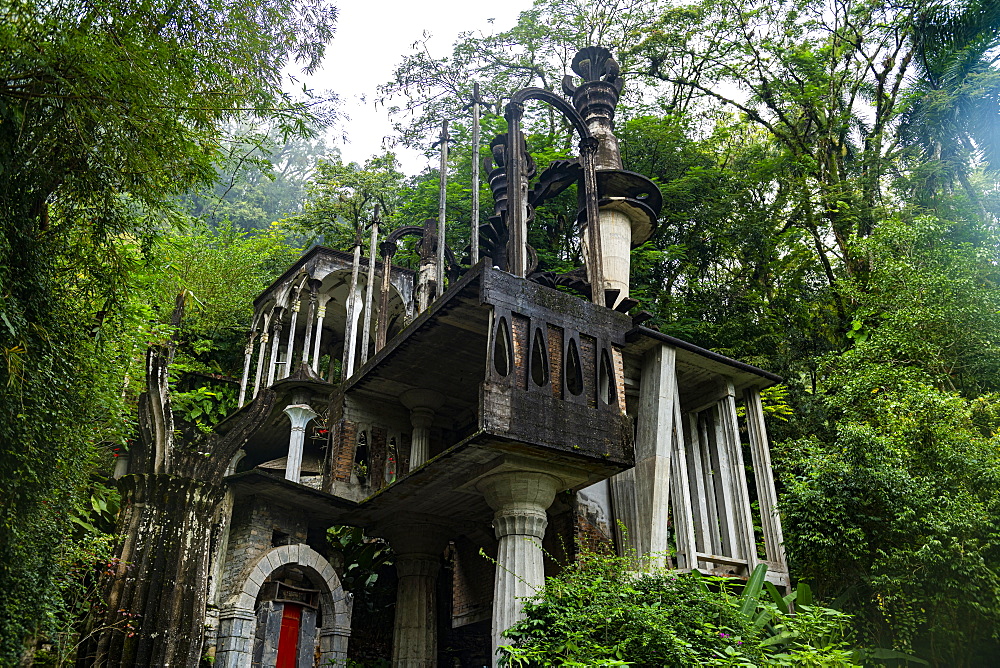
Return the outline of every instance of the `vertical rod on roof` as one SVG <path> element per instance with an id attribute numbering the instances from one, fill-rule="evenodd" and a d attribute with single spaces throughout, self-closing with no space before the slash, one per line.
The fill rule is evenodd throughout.
<path id="1" fill-rule="evenodd" d="M 508 250 L 508 271 L 514 275 L 523 278 L 526 272 L 526 227 L 526 215 L 527 183 L 525 183 L 524 156 L 525 151 L 521 139 L 520 124 L 523 107 L 519 104 L 512 102 L 507 105 L 506 112 L 508 127 L 506 154 L 507 198 L 508 196 L 507 219 L 509 233 Z"/>
<path id="2" fill-rule="evenodd" d="M 359 365 L 364 365 L 368 359 L 369 341 L 372 317 L 373 293 L 376 259 L 376 248 L 379 226 L 379 217 L 380 209 L 379 204 L 375 204 L 373 217 L 371 225 L 370 250 L 368 260 L 367 282 L 364 306 L 362 317 L 364 318 L 363 323 Z"/>
<path id="3" fill-rule="evenodd" d="M 448 122 L 446 118 L 442 123 L 442 131 L 439 139 L 440 147 L 440 178 L 439 211 L 437 238 L 436 296 L 440 297 L 444 293 L 445 241 L 447 186 L 448 132 Z"/>
<path id="4" fill-rule="evenodd" d="M 472 125 L 472 204 L 470 238 L 470 264 L 475 265 L 479 259 L 479 210 L 480 152 L 480 91 L 478 82 L 474 84 L 472 107 L 473 116 Z"/>

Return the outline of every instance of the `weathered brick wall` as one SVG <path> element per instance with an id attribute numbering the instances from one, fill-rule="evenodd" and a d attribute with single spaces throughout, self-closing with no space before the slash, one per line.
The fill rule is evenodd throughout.
<path id="1" fill-rule="evenodd" d="M 554 398 L 559 399 L 563 399 L 563 328 L 549 324 L 547 327 L 547 342 L 548 356 L 551 376 L 550 377 L 552 392 Z"/>
<path id="2" fill-rule="evenodd" d="M 512 329 L 514 370 L 517 388 L 527 388 L 527 362 L 529 351 L 529 318 L 516 314 L 512 314 Z"/>
<path id="3" fill-rule="evenodd" d="M 582 369 L 585 380 L 584 385 L 586 390 L 588 406 L 592 408 L 596 408 L 596 387 L 597 351 L 595 338 L 584 334 L 580 334 L 579 339 L 579 351 Z"/>
<path id="4" fill-rule="evenodd" d="M 462 625 L 472 620 L 481 619 L 485 614 L 487 618 L 491 615 L 495 570 L 494 562 L 489 560 L 496 558 L 496 544 L 481 546 L 465 537 L 461 537 L 455 540 L 450 552 L 452 581 L 452 603 L 451 618 L 453 622 Z M 478 552 L 482 546 L 490 559 L 485 558 Z"/>
<path id="5" fill-rule="evenodd" d="M 242 587 L 253 566 L 259 558 L 275 546 L 273 539 L 276 531 L 288 537 L 281 540 L 285 544 L 305 543 L 307 539 L 307 525 L 301 513 L 279 507 L 253 497 L 239 500 L 234 507 L 225 566 L 222 579 L 222 600 Z"/>
<path id="6" fill-rule="evenodd" d="M 351 421 L 340 419 L 332 428 L 333 435 L 330 459 L 331 465 L 330 475 L 333 479 L 346 482 L 350 481 L 354 458 L 354 453 L 357 436 L 357 425 Z"/>

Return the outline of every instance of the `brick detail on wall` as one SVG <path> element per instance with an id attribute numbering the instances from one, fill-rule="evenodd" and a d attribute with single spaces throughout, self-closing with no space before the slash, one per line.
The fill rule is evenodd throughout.
<path id="1" fill-rule="evenodd" d="M 494 563 L 480 554 L 480 546 L 492 560 L 496 558 L 496 544 L 482 546 L 464 537 L 459 537 L 451 547 L 452 577 L 452 625 L 458 627 L 491 617 L 495 569 Z"/>
<path id="2" fill-rule="evenodd" d="M 622 414 L 626 413 L 625 396 L 624 364 L 622 350 L 616 346 L 612 346 L 612 354 L 613 372 L 615 377 L 616 395 L 618 406 Z"/>
<path id="3" fill-rule="evenodd" d="M 554 398 L 559 399 L 563 399 L 563 328 L 549 324 L 547 327 L 547 345 L 552 393 Z"/>
<path id="4" fill-rule="evenodd" d="M 512 314 L 511 333 L 513 341 L 513 350 L 514 368 L 517 387 L 527 389 L 527 361 L 530 350 L 529 329 L 530 322 L 528 318 L 517 314 Z"/>
<path id="5" fill-rule="evenodd" d="M 598 353 L 595 338 L 584 334 L 580 334 L 579 339 L 579 351 L 581 362 L 582 371 L 585 379 L 584 386 L 586 389 L 588 406 L 594 409 L 597 405 L 596 399 L 597 389 L 597 357 Z"/>
<path id="6" fill-rule="evenodd" d="M 350 482 L 355 452 L 357 425 L 351 421 L 342 418 L 334 427 L 334 432 L 331 474 L 334 480 Z"/>

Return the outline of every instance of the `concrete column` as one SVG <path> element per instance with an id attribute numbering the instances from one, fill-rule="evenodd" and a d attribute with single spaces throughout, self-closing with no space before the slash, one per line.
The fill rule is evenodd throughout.
<path id="1" fill-rule="evenodd" d="M 410 410 L 411 423 L 413 427 L 411 439 L 410 461 L 409 465 L 410 471 L 421 465 L 429 459 L 430 431 L 435 412 L 440 408 L 444 401 L 444 396 L 432 390 L 415 389 L 404 392 L 400 397 L 401 403 Z"/>
<path id="2" fill-rule="evenodd" d="M 270 359 L 268 366 L 267 386 L 273 385 L 279 363 L 279 347 L 283 325 L 280 319 L 280 307 L 276 312 L 275 320 L 272 327 L 272 333 Z"/>
<path id="3" fill-rule="evenodd" d="M 298 313 L 300 309 L 300 301 L 296 292 L 291 299 L 292 303 L 291 310 L 291 316 L 286 346 L 285 363 L 280 375 L 279 379 L 291 375 L 293 368 L 293 361 Z"/>
<path id="4" fill-rule="evenodd" d="M 216 653 L 214 665 L 220 668 L 242 668 L 250 664 L 251 654 L 251 638 L 253 637 L 257 619 L 253 609 L 243 608 L 234 606 L 220 611 L 220 618 Z"/>
<path id="5" fill-rule="evenodd" d="M 318 292 L 319 281 L 309 281 L 309 287 L 310 291 L 309 300 L 306 316 L 305 337 L 302 352 L 301 364 L 309 364 L 310 358 L 312 335 L 312 322 L 316 312 L 318 297 Z"/>
<path id="6" fill-rule="evenodd" d="M 661 345 L 647 352 L 643 359 L 640 386 L 640 399 L 637 417 L 635 483 L 638 517 L 635 527 L 628 527 L 632 531 L 634 544 L 640 558 L 647 558 L 650 566 L 665 567 L 669 543 L 667 522 L 668 516 L 668 497 L 671 475 L 671 449 L 674 428 L 674 404 L 676 400 L 675 366 L 676 350 L 668 346 Z"/>
<path id="7" fill-rule="evenodd" d="M 319 415 L 306 404 L 294 404 L 286 407 L 283 412 L 288 416 L 291 422 L 291 429 L 288 453 L 286 460 L 285 478 L 295 482 L 299 482 L 304 445 L 305 428 L 311 420 Z"/>
<path id="8" fill-rule="evenodd" d="M 543 554 L 541 545 L 547 523 L 546 510 L 551 504 L 557 491 L 564 487 L 564 483 L 553 475 L 531 471 L 507 471 L 487 476 L 478 482 L 477 487 L 484 495 L 487 502 L 495 511 L 493 525 L 499 542 L 494 592 L 492 633 L 493 665 L 497 665 L 496 653 L 499 646 L 508 643 L 502 636 L 503 632 L 522 618 L 523 599 L 532 596 L 544 586 Z"/>
<path id="9" fill-rule="evenodd" d="M 447 532 L 438 525 L 406 522 L 392 527 L 382 532 L 386 535 L 396 555 L 395 561 L 398 579 L 393 641 L 392 666 L 399 668 L 434 668 L 437 664 L 436 582 L 441 563 L 441 554 L 447 542 Z"/>
<path id="10" fill-rule="evenodd" d="M 261 330 L 257 365 L 255 375 L 253 396 L 255 397 L 261 388 L 261 382 L 267 344 L 269 338 L 268 331 L 269 319 L 265 317 Z"/>
<path id="11" fill-rule="evenodd" d="M 255 336 L 251 331 L 245 350 L 245 354 L 243 370 L 240 386 L 238 401 L 238 407 L 244 406 L 249 379 L 249 373 L 252 357 Z"/>
<path id="12" fill-rule="evenodd" d="M 313 371 L 318 373 L 320 356 L 320 347 L 322 336 L 322 324 L 326 314 L 326 308 L 327 300 L 322 300 L 319 305 L 315 324 L 315 335 L 313 343 L 312 365 Z"/>

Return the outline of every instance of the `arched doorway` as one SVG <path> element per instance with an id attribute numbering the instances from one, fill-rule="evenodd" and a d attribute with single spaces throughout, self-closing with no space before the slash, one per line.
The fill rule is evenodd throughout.
<path id="1" fill-rule="evenodd" d="M 241 591 L 220 612 L 219 632 L 215 666 L 230 668 L 276 668 L 280 666 L 313 666 L 313 656 L 319 654 L 319 665 L 345 665 L 351 619 L 352 599 L 341 587 L 338 576 L 325 558 L 306 544 L 278 546 L 260 557 L 250 569 Z"/>

